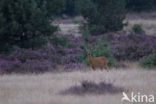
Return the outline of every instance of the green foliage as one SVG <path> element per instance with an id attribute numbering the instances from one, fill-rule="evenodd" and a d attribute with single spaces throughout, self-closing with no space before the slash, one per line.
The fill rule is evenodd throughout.
<path id="1" fill-rule="evenodd" d="M 141 66 L 146 67 L 151 67 L 149 68 L 156 67 L 156 52 L 155 52 L 151 54 L 150 55 L 143 58 L 143 60 L 141 60 Z"/>
<path id="2" fill-rule="evenodd" d="M 113 56 L 112 57 L 111 49 L 108 44 L 107 42 L 103 42 L 100 40 L 96 41 L 92 46 L 85 45 L 82 47 L 81 48 L 83 49 L 83 53 L 82 58 L 84 63 L 88 65 L 89 65 L 88 56 L 87 58 L 87 53 L 86 49 L 89 48 L 90 49 L 91 47 L 92 51 L 91 49 L 92 53 L 93 58 L 94 57 L 98 57 L 103 56 L 107 58 L 109 62 L 108 65 L 110 66 L 114 66 L 115 64 L 115 60 Z"/>
<path id="3" fill-rule="evenodd" d="M 75 16 L 80 14 L 80 9 L 82 6 L 83 0 L 64 0 L 65 2 L 65 3 L 64 7 L 65 5 L 64 10 L 64 14 L 71 16 Z"/>
<path id="4" fill-rule="evenodd" d="M 103 56 L 107 58 L 109 61 L 108 65 L 110 66 L 114 66 L 115 62 L 115 60 L 112 55 L 111 53 L 111 49 L 108 44 L 107 42 L 103 42 L 99 40 L 94 44 L 94 45 L 92 49 L 92 56 L 95 57 Z"/>
<path id="5" fill-rule="evenodd" d="M 21 46 L 25 48 L 29 48 L 32 47 L 30 48 L 35 49 L 39 48 L 44 45 L 48 42 L 47 38 L 44 36 L 40 36 L 36 37 L 33 39 L 25 41 L 23 41 L 22 45 L 24 46 Z"/>
<path id="6" fill-rule="evenodd" d="M 79 3 L 81 4 L 80 10 L 83 16 L 87 19 L 88 23 L 88 27 L 91 33 L 94 34 L 99 34 L 111 31 L 117 31 L 122 29 L 124 24 L 123 25 L 123 20 L 125 17 L 124 8 L 125 10 L 125 0 L 82 0 L 84 1 Z"/>
<path id="7" fill-rule="evenodd" d="M 126 3 L 126 8 L 130 11 L 137 11 L 135 12 L 145 11 L 152 10 L 154 8 L 155 4 L 155 2 L 154 4 L 155 0 L 126 0 L 127 4 Z"/>
<path id="8" fill-rule="evenodd" d="M 76 10 L 75 12 L 76 8 L 75 7 L 76 3 L 75 5 L 76 1 L 75 3 L 76 0 L 65 0 L 65 9 L 64 13 L 68 15 L 72 16 L 76 14 Z"/>
<path id="9" fill-rule="evenodd" d="M 45 8 L 44 7 L 45 10 L 43 11 L 45 11 L 47 16 L 51 19 L 58 16 L 61 16 L 63 12 L 65 9 L 65 0 L 36 0 L 37 4 L 38 2 L 39 7 L 42 7 L 44 4 Z"/>
<path id="10" fill-rule="evenodd" d="M 21 48 L 33 48 L 40 47 L 46 43 L 45 38 L 48 36 L 52 35 L 54 31 L 56 31 L 57 28 L 51 25 L 51 20 L 50 22 L 48 17 L 47 17 L 44 4 L 39 6 L 38 3 L 37 4 L 35 0 L 1 0 L 0 3 L 0 46 L 0 52 L 2 52 L 10 50 L 14 47 L 12 46 L 17 46 Z"/>
<path id="11" fill-rule="evenodd" d="M 56 45 L 60 45 L 64 47 L 68 47 L 68 40 L 66 36 L 61 36 L 63 37 L 54 37 L 51 39 L 51 43 Z"/>
<path id="12" fill-rule="evenodd" d="M 87 65 L 89 65 L 88 57 L 87 52 L 87 50 L 86 50 L 88 47 L 88 45 L 86 44 L 83 45 L 79 47 L 83 50 L 82 51 L 80 62 L 82 62 Z"/>
<path id="13" fill-rule="evenodd" d="M 133 24 L 132 31 L 133 33 L 140 34 L 144 34 L 146 32 L 141 28 L 143 27 L 139 24 L 135 24 L 134 26 Z"/>
<path id="14" fill-rule="evenodd" d="M 89 37 L 90 33 L 88 29 L 84 29 L 83 31 L 82 29 L 82 37 L 85 42 L 88 42 L 89 41 Z"/>

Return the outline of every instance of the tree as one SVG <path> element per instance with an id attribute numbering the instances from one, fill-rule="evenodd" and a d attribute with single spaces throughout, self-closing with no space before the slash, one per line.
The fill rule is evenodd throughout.
<path id="1" fill-rule="evenodd" d="M 0 52 L 5 51 L 11 50 L 14 46 L 17 46 L 21 48 L 34 48 L 42 46 L 45 42 L 46 44 L 46 37 L 52 35 L 55 30 L 56 32 L 56 27 L 55 27 L 51 25 L 51 21 L 49 19 L 46 15 L 45 6 L 44 4 L 39 7 L 36 1 L 34 0 L 1 0 L 0 3 L 0 46 Z"/>
<path id="2" fill-rule="evenodd" d="M 145 11 L 152 10 L 154 8 L 155 4 L 154 5 L 155 0 L 126 0 L 126 9 L 128 9 L 130 11 L 137 11 L 135 12 Z"/>
<path id="3" fill-rule="evenodd" d="M 99 34 L 112 31 L 117 31 L 122 29 L 124 25 L 123 22 L 123 21 L 125 17 L 125 12 L 124 14 L 125 8 L 125 0 L 83 0 L 83 2 L 81 2 L 81 6 L 82 5 L 80 9 L 83 16 L 87 19 L 88 23 L 88 27 L 91 33 L 94 34 Z"/>
<path id="4" fill-rule="evenodd" d="M 46 11 L 48 17 L 50 17 L 50 19 L 55 18 L 53 17 L 61 16 L 63 13 L 65 9 L 65 0 L 34 0 L 38 3 L 39 7 L 42 7 L 44 3 Z"/>

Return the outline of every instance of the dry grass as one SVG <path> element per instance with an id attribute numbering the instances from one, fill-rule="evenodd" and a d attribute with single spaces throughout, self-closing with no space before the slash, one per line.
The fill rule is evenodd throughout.
<path id="1" fill-rule="evenodd" d="M 79 24 L 59 24 L 60 29 L 62 34 L 67 35 L 72 34 L 70 35 L 79 36 L 81 35 L 79 29 Z"/>
<path id="2" fill-rule="evenodd" d="M 137 24 L 141 24 L 143 29 L 147 35 L 152 35 L 156 36 L 156 12 L 151 12 L 153 13 L 141 13 L 137 14 L 135 13 L 127 14 L 126 18 L 123 23 L 128 22 L 128 26 L 125 26 L 123 30 L 127 33 L 130 33 L 132 29 L 133 25 Z M 81 24 L 81 23 L 86 22 L 81 16 L 77 16 L 79 17 L 71 18 L 63 19 L 59 19 L 53 22 L 54 25 L 58 25 L 60 29 L 60 32 L 65 35 L 70 34 L 74 35 L 75 36 L 81 36 L 82 33 L 81 32 L 79 28 Z"/>
<path id="3" fill-rule="evenodd" d="M 59 26 L 60 30 L 59 32 L 64 35 L 73 35 L 77 37 L 77 36 L 81 36 L 81 33 L 79 28 L 82 23 L 85 22 L 84 18 L 82 16 L 78 16 L 74 18 L 59 19 L 56 20 L 52 23 L 55 25 Z"/>
<path id="4" fill-rule="evenodd" d="M 128 22 L 128 26 L 124 27 L 124 31 L 129 32 L 130 32 L 133 26 L 133 25 L 138 24 L 140 24 L 145 32 L 145 33 L 149 35 L 153 35 L 156 36 L 156 20 L 152 20 L 138 19 L 130 20 L 132 19 L 128 20 L 123 21 L 125 22 Z"/>
<path id="5" fill-rule="evenodd" d="M 126 16 L 126 18 L 124 22 L 128 22 L 128 26 L 127 26 L 123 29 L 128 33 L 130 32 L 134 24 L 141 24 L 143 29 L 146 33 L 146 34 L 151 35 L 152 35 L 156 36 L 156 28 L 155 30 L 156 26 L 156 12 L 149 12 L 151 13 L 146 12 L 148 13 L 144 12 L 142 13 L 128 13 Z"/>
<path id="6" fill-rule="evenodd" d="M 156 71 L 152 70 L 147 70 L 139 69 L 138 70 L 131 68 L 133 69 L 112 69 L 112 70 L 108 72 L 104 70 L 102 71 L 99 70 L 95 71 L 89 70 L 91 71 L 77 71 L 73 72 L 55 73 L 49 73 L 38 75 L 6 75 L 0 76 L 0 104 L 121 104 L 121 100 L 122 94 L 120 93 L 116 94 L 96 95 L 87 95 L 83 96 L 69 95 L 60 95 L 59 93 L 64 90 L 74 85 L 80 85 L 81 81 L 86 80 L 93 81 L 97 83 L 104 81 L 107 82 L 114 84 L 112 85 L 123 87 L 129 90 L 129 94 L 132 90 L 133 91 L 137 93 L 140 92 L 146 94 L 155 94 L 156 96 Z"/>
<path id="7" fill-rule="evenodd" d="M 156 20 L 142 19 L 127 19 L 123 22 L 128 22 L 128 26 L 125 26 L 123 30 L 127 32 L 125 33 L 130 33 L 130 30 L 131 32 L 133 26 L 136 24 L 140 24 L 147 35 L 152 35 L 156 36 Z M 60 23 L 62 24 L 57 24 L 60 28 L 60 32 L 65 35 L 69 34 L 67 35 L 71 34 L 75 36 L 81 36 L 81 33 L 79 29 L 80 24 L 71 23 L 69 24 L 64 24 Z"/>

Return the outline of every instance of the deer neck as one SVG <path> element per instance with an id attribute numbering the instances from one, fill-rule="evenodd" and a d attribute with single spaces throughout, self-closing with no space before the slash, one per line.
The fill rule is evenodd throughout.
<path id="1" fill-rule="evenodd" d="M 88 58 L 91 63 L 93 58 L 91 55 L 88 55 Z"/>

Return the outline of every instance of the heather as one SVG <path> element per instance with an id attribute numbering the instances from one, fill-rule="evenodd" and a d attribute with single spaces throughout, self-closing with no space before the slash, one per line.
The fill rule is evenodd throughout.
<path id="1" fill-rule="evenodd" d="M 78 61 L 82 58 L 80 56 L 82 52 L 81 48 L 79 48 L 80 44 L 80 42 L 82 42 L 81 38 L 76 38 L 72 36 L 70 36 L 66 37 L 66 38 L 68 42 L 68 45 L 65 46 L 60 44 L 54 45 L 52 44 L 46 45 L 43 47 L 39 49 L 34 50 L 30 49 L 23 49 L 17 50 L 7 55 L 1 55 L 0 60 L 0 72 L 1 74 L 18 73 L 41 73 L 51 71 L 49 72 L 57 71 L 57 67 L 61 65 L 65 66 L 63 68 L 63 69 L 72 68 L 78 68 L 84 65 Z M 64 39 L 64 36 L 57 35 L 61 40 L 62 36 Z"/>
<path id="2" fill-rule="evenodd" d="M 81 85 L 77 86 L 78 85 L 73 86 L 68 89 L 65 89 L 67 90 L 61 92 L 61 94 L 73 94 L 77 95 L 92 94 L 105 94 L 109 93 L 113 94 L 122 92 L 123 90 L 124 92 L 124 89 L 119 87 L 117 87 L 110 83 L 101 82 L 98 84 L 97 84 L 94 82 L 87 81 L 83 81 L 82 80 Z"/>
<path id="3" fill-rule="evenodd" d="M 80 37 L 75 37 L 71 35 L 63 36 L 61 34 L 57 34 L 56 37 L 57 37 L 56 41 L 52 41 L 56 44 L 55 45 L 51 44 L 46 45 L 39 49 L 31 50 L 33 49 L 19 49 L 7 55 L 2 55 L 1 53 L 0 60 L 0 69 L 1 69 L 0 73 L 4 74 L 15 73 L 34 73 L 53 72 L 57 71 L 58 67 L 62 65 L 62 71 L 68 71 L 69 69 L 76 70 L 80 70 L 84 65 L 84 63 L 88 63 L 87 54 L 84 47 L 84 40 Z M 112 66 L 115 64 L 116 67 L 121 67 L 126 66 L 121 63 L 114 63 L 115 61 L 113 60 L 134 60 L 138 61 L 142 59 L 143 57 L 147 56 L 156 51 L 156 37 L 147 35 L 140 35 L 128 34 L 130 35 L 122 34 L 115 34 L 109 33 L 111 34 L 106 34 L 99 36 L 90 36 L 88 42 L 92 48 L 92 53 L 93 57 L 102 56 L 104 56 L 108 58 L 110 62 L 109 65 Z M 95 41 L 99 39 L 100 37 L 101 41 Z"/>
<path id="4" fill-rule="evenodd" d="M 112 41 L 111 41 L 112 53 L 116 59 L 121 60 L 138 60 L 145 56 L 146 56 L 156 51 L 156 37 L 152 36 L 144 35 L 136 35 L 130 34 L 132 35 L 122 35 L 114 37 L 116 39 Z"/>
<path id="5" fill-rule="evenodd" d="M 154 36 L 147 35 L 143 34 L 122 34 L 112 33 L 109 33 L 99 36 L 90 37 L 90 42 L 92 42 L 98 39 L 99 38 L 103 40 L 104 41 L 106 41 L 107 40 L 112 50 L 112 53 L 115 58 L 115 59 L 120 60 L 138 60 L 144 57 L 145 56 L 147 56 L 153 52 L 155 52 L 156 50 L 156 37 Z"/>

